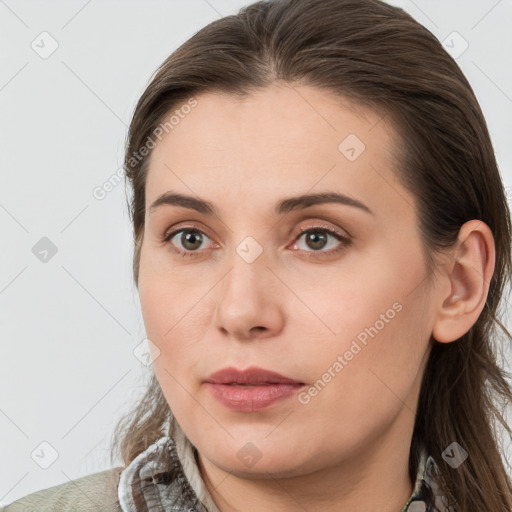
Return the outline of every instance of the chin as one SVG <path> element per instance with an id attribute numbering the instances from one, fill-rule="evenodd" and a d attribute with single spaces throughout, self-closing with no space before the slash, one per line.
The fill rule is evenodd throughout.
<path id="1" fill-rule="evenodd" d="M 202 457 L 222 470 L 243 478 L 263 479 L 278 478 L 287 478 L 301 475 L 311 471 L 315 461 L 310 460 L 311 455 L 304 447 L 304 436 L 297 436 L 296 441 L 290 436 L 264 439 L 270 430 L 265 429 L 265 433 L 254 435 L 248 432 L 244 435 L 237 435 L 228 439 L 223 434 L 222 439 L 203 439 L 195 445 Z"/>
<path id="2" fill-rule="evenodd" d="M 205 454 L 212 464 L 226 472 L 228 472 L 240 478 L 257 479 L 264 479 L 287 478 L 298 476 L 305 473 L 305 469 L 309 465 L 304 461 L 298 461 L 296 455 L 290 451 L 290 453 L 280 453 L 266 454 L 263 452 L 260 459 L 253 462 L 246 462 L 235 457 L 226 456 L 226 452 L 221 453 Z"/>

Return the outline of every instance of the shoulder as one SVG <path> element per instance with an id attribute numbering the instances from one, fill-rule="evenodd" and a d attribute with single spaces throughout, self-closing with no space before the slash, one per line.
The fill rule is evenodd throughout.
<path id="1" fill-rule="evenodd" d="M 0 512 L 43 512 L 48 511 L 63 512 L 94 511 L 101 510 L 107 512 L 121 512 L 117 494 L 117 490 L 120 474 L 124 468 L 122 466 L 95 473 L 55 486 L 32 493 L 19 499 L 0 509 Z"/>

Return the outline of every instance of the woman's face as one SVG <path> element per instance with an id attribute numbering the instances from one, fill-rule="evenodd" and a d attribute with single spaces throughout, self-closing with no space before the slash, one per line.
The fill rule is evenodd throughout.
<path id="1" fill-rule="evenodd" d="M 182 110 L 178 122 L 153 148 L 146 186 L 146 217 L 140 264 L 139 291 L 147 337 L 153 342 L 154 370 L 178 423 L 206 461 L 225 471 L 243 475 L 299 475 L 372 453 L 377 445 L 408 450 L 433 321 L 433 303 L 422 251 L 413 196 L 397 181 L 391 161 L 394 135 L 384 117 L 315 88 L 273 85 L 242 100 L 218 93 L 198 95 L 196 107 Z M 288 384 L 266 375 L 253 374 L 253 381 L 226 375 L 227 384 L 212 383 L 212 374 L 226 368 L 242 370 L 252 367 L 275 372 L 291 380 Z M 170 200 L 151 210 L 151 205 L 165 193 L 191 197 L 179 205 Z M 317 194 L 338 194 L 351 200 L 317 201 Z M 292 198 L 311 195 L 314 200 Z"/>

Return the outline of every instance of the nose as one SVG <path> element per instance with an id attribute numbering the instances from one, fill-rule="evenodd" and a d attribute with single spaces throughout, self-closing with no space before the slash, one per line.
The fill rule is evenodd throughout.
<path id="1" fill-rule="evenodd" d="M 218 289 L 219 299 L 215 314 L 215 325 L 226 336 L 245 341 L 272 337 L 277 336 L 283 327 L 284 320 L 283 301 L 285 297 L 285 287 L 269 267 L 267 259 L 264 252 L 252 262 L 235 253 L 232 259 L 232 265 Z"/>

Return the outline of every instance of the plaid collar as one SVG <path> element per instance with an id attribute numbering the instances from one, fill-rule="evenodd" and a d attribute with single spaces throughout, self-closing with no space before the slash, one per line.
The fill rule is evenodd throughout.
<path id="1" fill-rule="evenodd" d="M 195 460 L 195 449 L 179 428 L 174 440 L 168 436 L 163 436 L 135 458 L 121 473 L 118 488 L 118 498 L 123 512 L 158 512 L 162 510 L 173 512 L 219 512 L 219 511 L 203 483 Z M 439 491 L 438 478 L 438 468 L 433 458 L 423 449 L 421 452 L 414 489 L 407 503 L 400 512 L 454 512 L 456 510 L 445 505 L 445 499 Z M 195 481 L 195 488 L 191 485 Z"/>
<path id="2" fill-rule="evenodd" d="M 456 509 L 448 505 L 447 501 L 440 484 L 441 479 L 438 467 L 432 456 L 428 455 L 426 449 L 423 447 L 420 453 L 420 458 L 414 487 L 411 496 L 401 512 L 456 512 Z"/>

